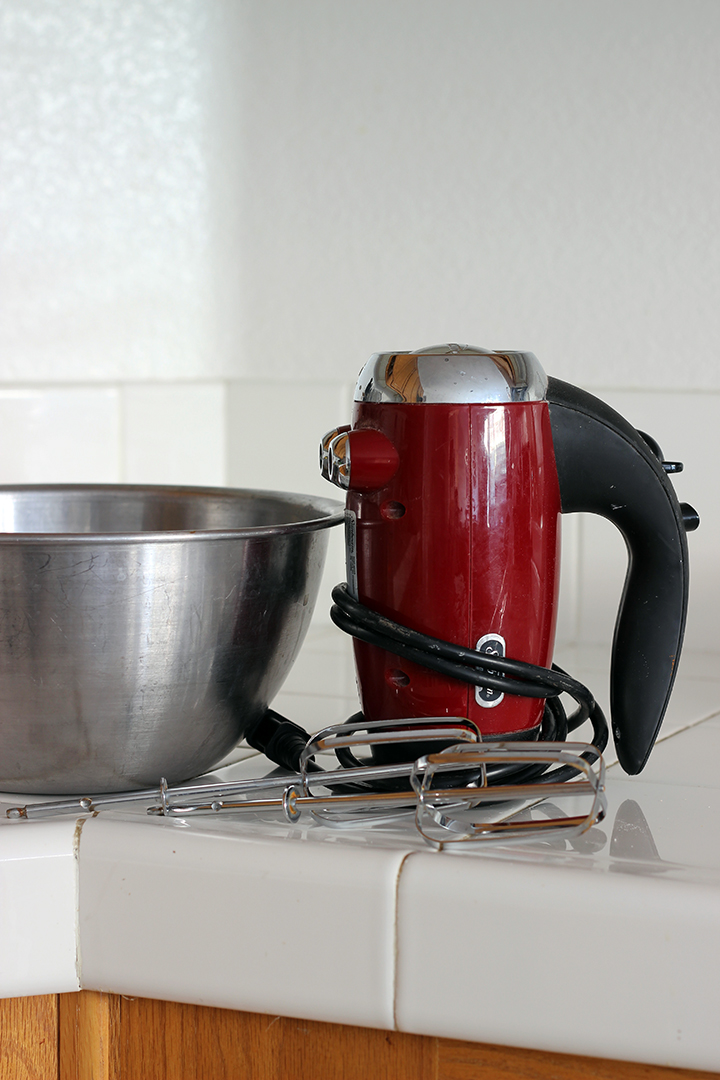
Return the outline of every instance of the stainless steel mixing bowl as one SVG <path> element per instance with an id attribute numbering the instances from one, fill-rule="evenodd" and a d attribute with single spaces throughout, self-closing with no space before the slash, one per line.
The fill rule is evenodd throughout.
<path id="1" fill-rule="evenodd" d="M 303 642 L 317 595 L 330 527 L 342 521 L 341 504 L 327 499 L 251 490 L 88 486 L 0 487 L 0 790 L 43 793 L 109 792 L 181 780 L 210 769 L 232 748 L 277 694 Z"/>

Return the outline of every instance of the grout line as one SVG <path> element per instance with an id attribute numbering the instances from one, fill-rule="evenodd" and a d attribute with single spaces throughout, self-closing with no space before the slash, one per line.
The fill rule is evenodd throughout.
<path id="1" fill-rule="evenodd" d="M 583 517 L 576 517 L 571 555 L 572 605 L 572 619 L 571 632 L 573 641 L 577 641 L 579 637 L 581 612 L 580 608 L 581 602 L 582 577 L 583 567 Z"/>
<path id="2" fill-rule="evenodd" d="M 73 851 L 75 882 L 75 972 L 79 990 L 82 990 L 82 964 L 80 934 L 80 867 L 79 862 L 81 833 L 87 818 L 80 818 L 76 822 L 73 838 Z"/>
<path id="3" fill-rule="evenodd" d="M 222 376 L 156 378 L 143 379 L 138 377 L 120 378 L 112 376 L 105 379 L 72 379 L 67 381 L 47 379 L 39 380 L 35 382 L 23 380 L 11 381 L 0 381 L 0 393 L 11 391 L 25 392 L 30 391 L 34 392 L 46 390 L 100 390 L 119 386 L 145 388 L 165 387 L 169 385 L 188 386 L 197 386 L 218 385 L 237 380 L 230 380 Z M 247 382 L 262 382 L 264 380 L 248 379 Z"/>
<path id="4" fill-rule="evenodd" d="M 221 406 L 219 419 L 223 426 L 222 437 L 222 465 L 221 486 L 225 487 L 229 487 L 230 465 L 230 447 L 229 442 L 230 438 L 229 409 L 229 394 L 228 383 L 226 379 L 218 380 L 218 385 L 221 395 Z"/>
<path id="5" fill-rule="evenodd" d="M 720 709 L 716 709 L 706 715 L 694 720 L 690 721 L 681 727 L 668 732 L 664 735 L 659 735 L 655 745 L 668 740 L 709 720 L 720 715 Z"/>
<path id="6" fill-rule="evenodd" d="M 705 397 L 709 395 L 720 396 L 720 388 L 714 387 L 709 388 L 689 387 L 653 386 L 652 388 L 636 386 L 606 385 L 597 385 L 584 382 L 582 387 L 597 397 L 605 393 L 624 393 L 641 394 L 646 397 L 650 394 L 655 395 L 666 394 L 701 395 Z"/>
<path id="7" fill-rule="evenodd" d="M 224 427 L 223 441 L 224 445 L 223 454 L 224 478 L 225 486 L 232 486 L 233 468 L 232 453 L 233 449 L 231 435 L 231 405 L 230 380 L 226 378 L 222 380 L 222 393 L 223 397 L 222 420 Z"/>
<path id="8" fill-rule="evenodd" d="M 394 901 L 393 936 L 392 981 L 392 1013 L 393 1029 L 398 1032 L 397 1012 L 398 970 L 398 926 L 399 892 L 400 879 L 405 863 L 414 852 L 405 852 L 397 869 L 395 882 Z"/>
<path id="9" fill-rule="evenodd" d="M 201 376 L 143 377 L 136 374 L 126 378 L 113 375 L 106 378 L 83 378 L 23 380 L 0 379 L 0 392 L 15 391 L 98 389 L 119 384 L 143 387 L 156 387 L 169 385 L 195 386 L 228 384 L 257 385 L 273 387 L 291 385 L 326 388 L 331 385 L 348 394 L 351 407 L 356 383 L 347 379 L 307 378 L 259 378 L 255 376 L 231 376 L 224 374 L 209 374 Z M 654 394 L 659 395 L 678 394 L 707 397 L 720 397 L 720 388 L 715 387 L 699 388 L 657 387 L 652 389 L 628 386 L 591 386 L 585 383 L 583 388 L 597 397 L 605 393 Z"/>
<path id="10" fill-rule="evenodd" d="M 128 458 L 127 449 L 128 440 L 127 435 L 127 426 L 126 422 L 127 416 L 126 385 L 121 383 L 114 386 L 117 393 L 118 437 L 118 447 L 119 483 L 123 484 L 127 482 L 127 462 Z"/>
<path id="11" fill-rule="evenodd" d="M 572 562 L 571 566 L 573 595 L 572 600 L 572 642 L 578 642 L 580 638 L 582 590 L 585 565 L 584 553 L 585 549 L 584 530 L 584 521 L 582 516 L 578 515 L 575 519 L 576 525 L 573 540 Z"/>

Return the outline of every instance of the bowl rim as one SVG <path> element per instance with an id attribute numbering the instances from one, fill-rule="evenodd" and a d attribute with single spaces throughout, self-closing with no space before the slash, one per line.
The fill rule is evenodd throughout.
<path id="1" fill-rule="evenodd" d="M 233 529 L 210 529 L 143 531 L 119 533 L 89 532 L 0 532 L 0 546 L 23 544 L 40 545 L 68 543 L 87 545 L 97 544 L 166 543 L 256 539 L 267 539 L 328 529 L 342 523 L 346 517 L 344 504 L 335 499 L 320 496 L 266 489 L 174 485 L 41 483 L 37 484 L 0 484 L 0 496 L 24 492 L 38 494 L 45 492 L 54 494 L 71 493 L 85 494 L 100 493 L 104 495 L 142 493 L 190 498 L 202 496 L 232 500 L 239 497 L 270 498 L 294 505 L 307 505 L 319 516 L 275 525 L 237 527 Z"/>

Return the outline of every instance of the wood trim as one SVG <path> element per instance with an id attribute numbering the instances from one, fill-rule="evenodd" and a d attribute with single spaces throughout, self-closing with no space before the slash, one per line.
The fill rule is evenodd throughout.
<path id="1" fill-rule="evenodd" d="M 94 991 L 58 995 L 58 1039 L 59 1043 L 58 1080 L 120 1080 L 119 1048 L 120 1038 L 120 996 Z"/>
<path id="2" fill-rule="evenodd" d="M 123 998 L 121 1005 L 121 1075 L 124 1080 L 314 1080 L 376 1080 L 386 1077 L 396 1080 L 436 1080 L 436 1040 L 404 1034 L 281 1017 L 139 999 Z"/>
<path id="3" fill-rule="evenodd" d="M 439 1039 L 439 1066 L 437 1080 L 716 1080 L 718 1073 L 662 1067 L 651 1065 L 490 1045 Z"/>
<path id="4" fill-rule="evenodd" d="M 719 1074 L 519 1049 L 250 1013 L 85 991 L 79 993 L 0 1000 L 0 1080 L 309 1080 L 617 1080 L 718 1080 Z"/>
<path id="5" fill-rule="evenodd" d="M 472 1043 L 415 1035 L 143 999 L 121 999 L 120 1077 L 124 1080 L 333 1080 L 473 1080 L 710 1080 L 718 1074 Z"/>
<path id="6" fill-rule="evenodd" d="M 0 1080 L 55 1080 L 58 1074 L 57 994 L 41 996 L 0 1000 Z"/>

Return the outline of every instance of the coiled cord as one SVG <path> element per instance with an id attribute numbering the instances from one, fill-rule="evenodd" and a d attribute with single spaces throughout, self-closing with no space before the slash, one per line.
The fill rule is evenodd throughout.
<path id="1" fill-rule="evenodd" d="M 544 698 L 546 702 L 540 735 L 542 741 L 564 741 L 567 736 L 589 718 L 593 729 L 592 745 L 602 752 L 608 742 L 608 727 L 603 713 L 589 689 L 554 664 L 551 669 L 506 657 L 491 656 L 414 631 L 376 612 L 355 600 L 343 582 L 332 590 L 333 606 L 330 613 L 334 623 L 345 632 L 360 640 L 443 675 L 477 686 L 524 697 Z M 488 767 L 488 783 L 562 782 L 577 775 L 577 771 L 568 765 L 548 771 L 545 765 L 501 765 Z M 559 698 L 565 692 L 577 702 L 577 708 L 569 717 Z M 340 758 L 342 764 L 350 765 L 350 759 Z"/>

